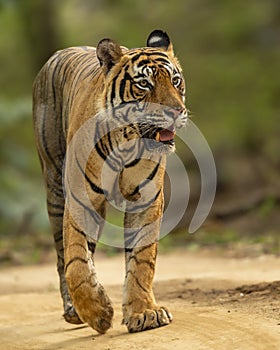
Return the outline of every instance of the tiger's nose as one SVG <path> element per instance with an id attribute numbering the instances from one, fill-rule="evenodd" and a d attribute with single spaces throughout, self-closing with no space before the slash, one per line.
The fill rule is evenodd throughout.
<path id="1" fill-rule="evenodd" d="M 173 108 L 169 108 L 165 110 L 165 114 L 169 117 L 173 119 L 175 122 L 176 120 L 179 116 L 181 114 L 184 112 L 184 108 L 180 107 L 171 107 Z"/>

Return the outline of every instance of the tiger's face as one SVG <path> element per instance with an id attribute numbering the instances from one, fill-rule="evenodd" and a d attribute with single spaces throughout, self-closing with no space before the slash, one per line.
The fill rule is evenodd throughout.
<path id="1" fill-rule="evenodd" d="M 147 41 L 147 47 L 129 50 L 122 48 L 115 42 L 109 39 L 104 39 L 98 44 L 97 53 L 104 75 L 104 90 L 101 104 L 103 109 L 111 109 L 120 113 L 129 126 L 131 137 L 141 137 L 146 139 L 148 148 L 167 153 L 175 149 L 174 137 L 176 128 L 181 128 L 187 123 L 188 114 L 185 105 L 185 82 L 180 65 L 174 54 L 171 42 L 167 34 L 161 31 L 157 30 L 151 33 Z"/>

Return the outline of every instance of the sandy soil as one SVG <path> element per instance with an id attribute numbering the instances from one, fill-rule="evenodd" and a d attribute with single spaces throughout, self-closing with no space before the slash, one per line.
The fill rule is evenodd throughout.
<path id="1" fill-rule="evenodd" d="M 238 349 L 267 350 L 280 349 L 280 282 L 276 282 L 280 275 L 280 258 L 267 256 L 251 259 L 232 259 L 212 256 L 201 253 L 185 253 L 180 251 L 172 254 L 160 254 L 158 261 L 155 290 L 159 304 L 167 305 L 175 317 L 171 325 L 150 331 L 134 334 L 128 334 L 125 327 L 121 325 L 121 285 L 123 278 L 123 256 L 110 258 L 98 257 L 97 264 L 99 274 L 113 301 L 115 309 L 114 326 L 104 335 L 99 335 L 87 326 L 75 326 L 65 323 L 61 316 L 62 311 L 55 265 L 5 268 L 0 271 L 0 349 L 6 350 L 13 349 L 44 349 L 48 350 L 67 349 L 129 350 L 137 349 L 154 350 L 189 350 L 203 349 L 226 350 Z"/>

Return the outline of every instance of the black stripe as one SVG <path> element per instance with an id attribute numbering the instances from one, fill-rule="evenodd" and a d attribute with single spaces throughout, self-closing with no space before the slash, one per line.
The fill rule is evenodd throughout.
<path id="1" fill-rule="evenodd" d="M 55 63 L 55 66 L 52 72 L 51 79 L 52 90 L 53 96 L 53 104 L 55 107 L 56 103 L 56 86 L 55 82 L 56 80 L 55 78 L 56 72 L 58 69 L 59 68 L 61 69 L 62 63 L 59 67 L 60 62 L 61 64 L 61 56 L 57 56 L 56 58 L 60 60 L 57 63 L 55 59 L 53 62 L 50 63 Z M 50 68 L 51 70 L 51 67 Z"/>
<path id="2" fill-rule="evenodd" d="M 147 289 L 142 285 L 141 284 L 138 278 L 134 275 L 133 275 L 136 281 L 136 282 L 141 289 L 147 293 L 149 293 L 149 290 Z"/>
<path id="3" fill-rule="evenodd" d="M 89 184 L 92 190 L 97 193 L 100 194 L 104 194 L 102 195 L 108 196 L 108 191 L 105 190 L 99 187 L 91 181 L 87 175 L 85 173 L 85 178 Z"/>
<path id="4" fill-rule="evenodd" d="M 63 61 L 61 65 L 61 69 L 64 65 L 65 66 L 64 71 L 62 74 L 61 87 L 63 91 L 65 84 L 67 80 L 73 81 L 75 77 L 76 76 L 72 77 L 71 76 L 73 73 L 73 65 L 76 69 L 82 63 L 83 63 L 84 58 L 88 56 L 88 53 L 81 53 L 73 51 L 71 52 L 70 50 L 70 54 L 65 56 L 62 56 Z M 68 57 L 69 58 L 71 57 L 72 60 L 68 61 Z M 77 71 L 76 74 L 79 74 L 80 70 Z M 59 72 L 58 76 L 60 74 L 60 70 Z"/>
<path id="5" fill-rule="evenodd" d="M 108 158 L 109 153 L 110 153 L 107 147 L 107 143 L 106 140 L 107 134 L 105 135 L 100 139 L 99 144 L 101 151 L 103 151 L 103 152 Z"/>
<path id="6" fill-rule="evenodd" d="M 156 57 L 155 62 L 167 63 L 166 64 L 170 65 L 171 62 L 166 58 L 157 58 Z"/>
<path id="7" fill-rule="evenodd" d="M 155 311 L 157 317 L 157 321 L 158 325 L 160 325 L 159 314 L 158 315 L 158 310 Z"/>
<path id="8" fill-rule="evenodd" d="M 116 82 L 119 76 L 118 74 L 116 77 L 115 76 L 112 83 L 111 92 L 110 101 L 111 105 L 113 105 L 113 101 L 115 97 Z"/>
<path id="9" fill-rule="evenodd" d="M 141 329 L 143 332 L 143 330 L 146 325 L 145 326 L 147 315 L 148 314 L 144 313 L 144 317 Z"/>
<path id="10" fill-rule="evenodd" d="M 165 66 L 161 64 L 160 64 L 157 66 L 161 69 L 165 70 L 168 74 L 170 77 L 170 73 L 169 70 L 165 67 L 167 66 Z"/>
<path id="11" fill-rule="evenodd" d="M 142 66 L 150 63 L 150 60 L 144 59 L 142 60 L 138 63 L 138 68 L 140 68 Z"/>
<path id="12" fill-rule="evenodd" d="M 56 238 L 54 238 L 54 240 L 55 244 L 56 244 L 60 243 L 63 239 L 62 233 L 61 236 L 60 236 Z"/>
<path id="13" fill-rule="evenodd" d="M 56 250 L 61 253 L 64 254 L 64 248 L 62 244 L 62 247 L 56 247 Z M 64 261 L 64 258 L 63 259 Z"/>
<path id="14" fill-rule="evenodd" d="M 148 249 L 152 246 L 151 245 L 155 244 L 153 242 L 152 244 L 145 246 L 141 247 L 143 248 L 138 248 L 136 254 L 140 254 L 141 253 L 147 249 Z M 155 256 L 154 259 L 156 258 Z"/>
<path id="15" fill-rule="evenodd" d="M 43 119 L 42 134 L 42 139 L 43 149 L 46 154 L 48 157 L 50 161 L 54 167 L 57 173 L 57 174 L 61 175 L 61 168 L 58 166 L 57 165 L 49 150 L 47 142 L 46 133 L 46 110 L 47 106 L 45 106 L 44 109 Z"/>
<path id="16" fill-rule="evenodd" d="M 125 253 L 131 253 L 133 250 L 133 248 L 126 248 L 125 246 Z"/>
<path id="17" fill-rule="evenodd" d="M 100 148 L 98 144 L 99 143 L 96 143 L 95 148 L 97 152 L 102 159 L 106 161 L 107 157 L 108 156 L 104 154 Z M 115 171 L 118 172 L 119 170 L 110 163 L 112 162 L 107 161 L 107 166 L 108 164 L 110 168 Z"/>
<path id="18" fill-rule="evenodd" d="M 48 215 L 51 217 L 63 217 L 64 213 L 55 213 L 48 211 Z"/>
<path id="19" fill-rule="evenodd" d="M 118 158 L 119 158 L 115 151 L 115 148 L 112 148 L 112 152 L 109 152 L 108 148 L 106 145 L 106 149 L 109 156 L 107 157 L 109 157 L 107 161 L 109 166 L 110 165 L 112 166 L 110 167 L 116 171 L 118 171 L 122 165 L 122 157 L 120 161 Z M 113 146 L 112 145 L 110 135 L 110 133 L 109 132 L 106 136 L 109 143 L 109 147 Z M 118 163 L 116 164 L 120 167 L 118 169 L 113 166 L 112 163 L 114 164 Z M 120 151 L 118 145 L 116 148 Z M 113 161 L 111 162 L 109 161 Z"/>
<path id="20" fill-rule="evenodd" d="M 125 77 L 121 80 L 119 90 L 119 94 L 122 102 L 124 102 L 124 98 L 123 97 L 125 91 L 126 79 L 127 81 L 126 76 L 125 74 Z"/>
<path id="21" fill-rule="evenodd" d="M 84 281 L 81 281 L 78 285 L 71 289 L 71 292 L 74 293 L 76 292 L 78 288 L 79 288 L 88 281 L 86 280 L 82 280 Z"/>
<path id="22" fill-rule="evenodd" d="M 119 94 L 122 101 L 123 103 L 124 101 L 124 95 L 126 83 L 127 81 L 131 81 L 132 79 L 129 73 L 126 72 L 123 79 L 122 79 L 120 83 Z"/>
<path id="23" fill-rule="evenodd" d="M 139 194 L 140 187 L 141 186 L 137 185 L 134 190 L 130 195 L 131 196 L 133 196 L 137 194 L 138 192 Z"/>
<path id="24" fill-rule="evenodd" d="M 86 233 L 78 228 L 74 225 L 73 224 L 71 221 L 71 225 L 75 230 L 76 231 L 85 237 L 86 237 Z"/>
<path id="25" fill-rule="evenodd" d="M 65 266 L 65 270 L 64 270 L 66 274 L 66 272 L 67 270 L 70 265 L 75 261 L 79 261 L 86 264 L 88 263 L 88 260 L 80 257 L 75 257 L 71 259 Z"/>
<path id="26" fill-rule="evenodd" d="M 136 282 L 141 289 L 147 293 L 150 292 L 143 286 L 142 286 L 135 274 L 132 272 L 134 271 L 128 270 L 126 276 L 130 273 L 134 278 Z"/>
<path id="27" fill-rule="evenodd" d="M 153 269 L 155 268 L 155 262 L 147 260 L 140 259 L 140 260 L 137 258 L 138 253 L 136 253 L 137 255 L 132 255 L 129 257 L 129 261 L 133 259 L 134 261 L 135 259 L 136 263 L 140 265 L 141 264 L 145 264 L 149 265 L 150 268 Z M 144 235 L 143 237 L 145 237 Z"/>
<path id="28" fill-rule="evenodd" d="M 74 292 L 84 284 L 87 283 L 89 283 L 92 288 L 95 288 L 97 286 L 97 282 L 93 284 L 91 282 L 91 278 L 88 282 L 88 279 L 82 281 L 70 291 L 73 293 L 76 293 Z"/>
<path id="29" fill-rule="evenodd" d="M 72 243 L 68 246 L 77 246 L 81 248 L 87 253 L 87 248 L 86 250 L 85 246 L 80 243 Z"/>
<path id="30" fill-rule="evenodd" d="M 85 206 L 85 204 L 84 204 L 74 195 L 72 191 L 70 191 L 71 195 L 75 201 L 79 204 L 88 212 L 89 212 L 90 215 L 99 226 L 100 223 L 100 219 L 97 212 Z M 77 231 L 79 232 L 78 229 Z"/>
<path id="31" fill-rule="evenodd" d="M 130 87 L 130 93 L 133 99 L 133 100 L 137 100 L 138 101 L 135 95 L 133 88 L 133 84 L 131 82 Z M 133 101 L 130 101 L 131 104 Z M 144 96 L 145 98 L 145 95 Z"/>
<path id="32" fill-rule="evenodd" d="M 56 244 L 61 241 L 63 240 L 63 231 L 61 230 L 59 231 L 58 231 L 53 234 L 54 240 L 54 241 Z"/>
<path id="33" fill-rule="evenodd" d="M 128 246 L 130 249 L 131 245 L 136 248 L 138 242 L 149 234 L 150 234 L 150 231 L 147 232 L 143 235 L 142 236 L 140 235 L 138 239 L 134 242 L 135 239 L 144 228 L 150 225 L 150 223 L 146 223 L 139 229 L 135 231 L 129 232 L 128 233 L 125 229 L 125 245 L 126 249 Z"/>
<path id="34" fill-rule="evenodd" d="M 133 242 L 138 235 L 143 229 L 143 228 L 147 226 L 149 224 L 147 224 L 145 225 L 136 231 L 130 232 L 128 233 L 125 229 L 125 247 L 127 248 L 131 248 L 131 246 L 135 247 L 135 244 L 132 245 Z"/>
<path id="35" fill-rule="evenodd" d="M 100 194 L 104 194 L 102 195 L 108 196 L 108 191 L 105 190 L 101 188 L 92 182 L 91 180 L 84 171 L 81 166 L 77 158 L 77 155 L 75 155 L 75 158 L 78 166 L 82 174 L 83 175 L 84 175 L 86 180 L 89 184 L 92 190 L 97 193 Z"/>
<path id="36" fill-rule="evenodd" d="M 98 144 L 99 143 L 96 143 L 95 148 L 97 152 L 102 159 L 106 161 L 107 157 L 108 156 L 104 154 L 101 150 Z"/>
<path id="37" fill-rule="evenodd" d="M 64 205 L 55 204 L 50 202 L 51 201 L 47 201 L 47 205 L 52 208 L 63 210 L 64 210 Z"/>
<path id="38" fill-rule="evenodd" d="M 67 70 L 70 70 L 70 72 L 72 71 L 70 62 L 68 62 L 68 60 L 69 58 L 77 55 L 77 53 L 73 52 L 73 50 L 69 49 L 71 50 L 66 50 L 59 55 L 58 57 L 59 61 L 57 63 L 53 73 L 53 77 L 54 77 L 55 74 L 57 69 L 58 69 L 57 77 L 58 76 L 59 78 L 60 74 L 62 75 L 60 85 L 60 89 L 62 90 L 65 84 L 67 74 Z M 53 90 L 55 90 L 55 82 L 53 78 L 53 80 Z M 64 70 L 62 73 L 61 72 L 62 71 L 62 69 Z"/>
<path id="39" fill-rule="evenodd" d="M 159 56 L 167 58 L 167 55 L 165 53 L 157 51 L 158 52 L 141 52 L 137 54 L 133 57 L 132 56 L 131 62 L 134 63 L 139 57 L 144 56 L 149 56 L 147 57 L 155 56 Z"/>
<path id="40" fill-rule="evenodd" d="M 138 165 L 138 163 L 141 159 L 142 158 L 139 158 L 135 159 L 129 163 L 124 166 L 126 168 L 132 167 L 136 165 L 137 163 Z"/>
<path id="41" fill-rule="evenodd" d="M 157 163 L 157 164 L 153 170 L 147 178 L 147 179 L 152 180 L 155 176 L 158 170 L 160 163 Z M 142 187 L 142 184 L 140 184 L 140 187 Z"/>
<path id="42" fill-rule="evenodd" d="M 48 190 L 53 194 L 54 194 L 58 197 L 64 201 L 64 193 L 61 187 L 60 188 L 56 187 L 56 188 L 53 186 L 60 186 L 62 185 L 57 182 L 54 182 L 54 183 L 52 186 L 49 182 L 47 185 Z M 49 176 L 48 181 L 50 181 L 50 177 Z M 54 179 L 53 181 L 55 181 Z"/>
<path id="43" fill-rule="evenodd" d="M 88 240 L 87 245 L 88 243 L 88 248 L 91 253 L 94 253 L 95 252 L 96 244 L 95 242 L 89 242 Z"/>
<path id="44" fill-rule="evenodd" d="M 134 191 L 130 194 L 132 196 L 139 192 L 140 189 L 142 188 L 154 178 L 158 170 L 160 163 L 157 163 L 157 164 L 153 170 L 146 179 L 147 180 L 144 180 L 141 184 L 136 187 Z"/>
<path id="45" fill-rule="evenodd" d="M 111 92 L 110 97 L 110 103 L 113 110 L 113 112 L 115 108 L 113 104 L 113 101 L 116 96 L 116 90 L 117 80 L 119 79 L 120 73 L 118 73 L 114 78 L 112 82 Z M 124 78 L 121 81 L 120 86 L 120 90 L 119 88 L 120 94 L 119 92 L 120 98 L 123 94 L 124 88 L 126 79 L 129 78 L 131 81 L 131 78 L 127 71 L 129 67 L 128 66 L 124 66 L 122 70 L 123 71 L 125 72 Z M 122 102 L 124 102 L 123 100 L 122 98 Z M 128 78 L 127 76 L 128 74 Z"/>
<path id="46" fill-rule="evenodd" d="M 68 58 L 69 58 L 74 55 L 73 51 L 71 50 L 66 50 L 60 54 L 58 54 L 55 58 L 56 60 L 54 61 L 55 65 L 52 75 L 52 80 L 51 78 L 52 85 L 53 97 L 54 101 L 54 105 L 56 105 L 56 81 L 55 76 L 59 78 L 62 69 L 64 69 L 64 73 L 63 71 L 62 76 L 60 87 L 62 91 L 62 89 L 64 84 L 65 75 L 67 68 L 71 65 L 68 65 Z"/>
<path id="47" fill-rule="evenodd" d="M 150 234 L 152 233 L 149 231 L 147 232 L 143 235 L 139 237 L 138 238 L 134 243 L 133 241 L 133 247 L 137 247 L 138 243 L 144 238 Z M 154 243 L 155 241 L 154 242 L 150 242 L 149 245 Z M 144 227 L 149 225 L 151 224 L 147 224 L 145 225 L 144 226 Z"/>
<path id="48" fill-rule="evenodd" d="M 137 59 L 143 55 L 145 55 L 145 53 L 141 52 L 137 54 L 133 57 L 132 56 L 131 63 L 134 63 Z"/>
<path id="49" fill-rule="evenodd" d="M 111 151 L 115 150 L 113 148 L 111 137 L 110 132 L 108 132 L 107 135 L 108 140 L 109 144 L 109 147 Z M 106 123 L 107 129 L 108 130 L 110 130 L 110 128 L 108 124 L 108 122 Z"/>
<path id="50" fill-rule="evenodd" d="M 161 188 L 157 193 L 155 197 L 150 200 L 149 202 L 145 203 L 144 204 L 129 208 L 129 210 L 127 207 L 128 212 L 133 212 L 139 209 L 146 209 L 154 202 L 155 202 L 159 195 L 161 191 Z"/>

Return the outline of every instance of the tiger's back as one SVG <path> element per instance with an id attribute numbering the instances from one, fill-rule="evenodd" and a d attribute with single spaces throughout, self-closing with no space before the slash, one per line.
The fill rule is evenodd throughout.
<path id="1" fill-rule="evenodd" d="M 167 34 L 161 31 L 153 31 L 147 41 L 147 47 L 128 50 L 109 39 L 101 40 L 96 49 L 91 47 L 76 47 L 59 51 L 52 56 L 39 73 L 34 83 L 33 92 L 33 111 L 36 142 L 46 186 L 48 212 L 57 252 L 61 294 L 64 306 L 64 318 L 71 323 L 87 323 L 99 332 L 104 333 L 111 325 L 113 314 L 111 302 L 104 289 L 97 279 L 93 258 L 97 239 L 103 227 L 108 199 L 115 190 L 115 181 L 108 187 L 102 183 L 101 172 L 105 163 L 113 178 L 120 171 L 119 184 L 122 194 L 127 201 L 124 222 L 125 238 L 126 272 L 123 303 L 123 321 L 131 333 L 170 324 L 172 317 L 167 309 L 156 304 L 152 289 L 152 285 L 156 260 L 158 234 L 163 210 L 163 182 L 166 153 L 174 150 L 175 127 L 182 127 L 187 119 L 187 111 L 184 105 L 185 86 L 180 65 L 174 54 L 172 45 Z M 137 120 L 127 120 L 126 109 L 123 113 L 125 124 L 107 132 L 95 145 L 83 169 L 80 163 L 79 155 L 75 154 L 72 161 L 69 156 L 69 149 L 72 141 L 91 118 L 95 118 L 102 111 L 107 111 L 102 117 L 106 122 L 108 111 L 112 111 L 111 116 L 115 117 L 115 110 L 122 111 L 124 106 L 135 110 L 135 101 L 137 107 L 142 113 Z M 63 181 L 74 172 L 73 166 L 77 169 L 77 181 L 85 184 L 91 205 L 86 205 L 79 197 L 78 192 L 66 186 L 67 206 L 64 199 Z M 91 235 L 79 220 L 80 216 L 89 218 L 97 224 L 96 235 Z M 142 154 L 147 143 L 137 142 L 143 138 L 148 141 L 149 147 L 158 149 L 145 158 Z M 148 186 L 151 181 L 155 184 L 155 195 L 150 199 Z M 99 132 L 95 126 L 89 129 L 93 136 Z M 143 115 L 143 105 L 153 105 L 153 111 L 150 106 Z M 115 170 L 115 163 L 122 166 L 121 170 Z M 76 212 L 81 213 L 77 220 Z M 167 106 L 164 112 L 161 106 Z M 142 201 L 139 206 L 139 197 Z M 71 201 L 75 203 L 72 208 Z"/>
<path id="2" fill-rule="evenodd" d="M 96 54 L 96 49 L 93 47 L 72 47 L 56 52 L 43 67 L 37 76 L 33 86 L 33 111 L 35 135 L 39 149 L 43 154 L 46 149 L 49 149 L 49 156 L 51 155 L 58 160 L 62 161 L 65 155 L 68 126 L 68 121 L 73 105 L 77 107 L 76 102 L 78 91 L 85 98 L 86 104 L 93 102 L 91 107 L 93 110 L 88 112 L 92 115 L 97 112 L 94 106 L 96 102 L 93 98 L 87 100 L 81 89 L 84 88 L 87 93 L 95 95 L 101 90 L 103 85 L 100 66 Z M 85 116 L 84 112 L 89 107 L 80 102 L 79 107 L 81 110 L 81 116 Z M 62 169 L 61 162 L 57 164 L 57 168 Z M 44 143 L 41 147 L 40 142 Z"/>

